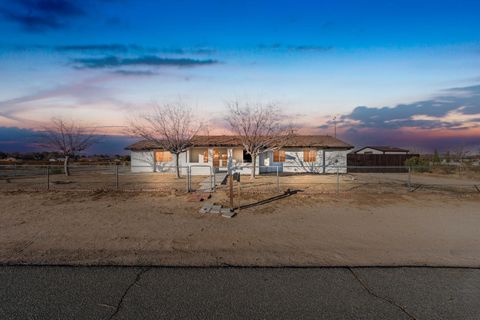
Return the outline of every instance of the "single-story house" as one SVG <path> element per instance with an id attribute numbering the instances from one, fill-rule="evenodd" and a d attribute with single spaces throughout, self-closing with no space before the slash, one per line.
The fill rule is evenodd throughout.
<path id="1" fill-rule="evenodd" d="M 361 148 L 353 152 L 355 154 L 408 154 L 409 150 L 396 147 L 386 146 L 368 146 Z"/>
<path id="2" fill-rule="evenodd" d="M 344 142 L 331 136 L 319 135 L 297 135 L 289 143 L 279 150 L 264 152 L 257 159 L 256 173 L 277 172 L 304 172 L 327 173 L 346 172 L 347 153 L 354 147 Z M 243 174 L 250 174 L 253 167 L 251 156 L 246 152 L 237 136 L 222 135 L 218 136 L 196 136 L 192 141 L 192 146 L 185 152 L 179 154 L 179 164 L 184 174 L 189 166 L 192 175 L 208 175 L 211 171 L 216 172 L 226 171 L 230 168 L 234 171 Z M 173 171 L 175 167 L 175 160 L 174 155 L 149 141 L 144 140 L 135 143 L 125 148 L 131 152 L 131 171 L 136 172 L 158 172 Z"/>

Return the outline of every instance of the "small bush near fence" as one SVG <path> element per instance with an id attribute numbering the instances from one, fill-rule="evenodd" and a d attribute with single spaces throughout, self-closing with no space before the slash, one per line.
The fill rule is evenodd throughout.
<path id="1" fill-rule="evenodd" d="M 412 168 L 412 171 L 417 172 L 430 172 L 430 165 L 429 161 L 418 156 L 415 156 L 405 160 L 405 166 Z"/>

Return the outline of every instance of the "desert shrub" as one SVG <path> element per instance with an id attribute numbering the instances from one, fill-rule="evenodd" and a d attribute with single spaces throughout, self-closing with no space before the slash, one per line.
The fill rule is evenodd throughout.
<path id="1" fill-rule="evenodd" d="M 453 174 L 457 172 L 458 168 L 457 166 L 451 165 L 435 165 L 433 168 L 433 172 L 441 174 Z"/>
<path id="2" fill-rule="evenodd" d="M 467 175 L 468 175 L 473 178 L 475 178 L 479 177 L 480 173 L 480 166 L 475 165 L 471 162 L 464 162 L 460 167 L 460 174 Z"/>
<path id="3" fill-rule="evenodd" d="M 412 157 L 406 160 L 405 162 L 405 166 L 411 167 L 413 172 L 429 172 L 430 170 L 430 165 L 428 161 L 428 160 L 422 158 L 417 156 L 418 157 Z"/>
<path id="4" fill-rule="evenodd" d="M 437 149 L 436 150 L 435 148 L 434 153 L 432 160 L 433 164 L 439 164 L 441 161 L 440 156 Z"/>

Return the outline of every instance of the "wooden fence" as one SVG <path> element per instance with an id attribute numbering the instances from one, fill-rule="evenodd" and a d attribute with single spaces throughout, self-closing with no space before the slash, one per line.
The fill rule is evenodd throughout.
<path id="1" fill-rule="evenodd" d="M 410 158 L 420 156 L 417 154 L 347 154 L 347 164 L 349 168 L 348 171 L 351 172 L 402 172 L 408 170 L 404 167 L 405 165 L 405 161 Z M 384 168 L 377 168 L 379 167 L 386 167 Z M 393 168 L 398 167 L 400 168 Z"/>

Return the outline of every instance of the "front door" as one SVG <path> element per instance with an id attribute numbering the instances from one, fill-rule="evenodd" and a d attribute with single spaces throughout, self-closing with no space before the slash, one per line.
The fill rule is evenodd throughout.
<path id="1" fill-rule="evenodd" d="M 216 168 L 226 168 L 228 164 L 228 150 L 226 149 L 214 149 L 213 152 L 213 167 Z"/>
<path id="2" fill-rule="evenodd" d="M 213 149 L 213 166 L 214 168 L 218 168 L 220 163 L 220 155 L 218 149 Z"/>

